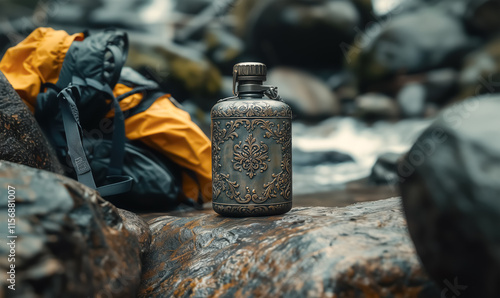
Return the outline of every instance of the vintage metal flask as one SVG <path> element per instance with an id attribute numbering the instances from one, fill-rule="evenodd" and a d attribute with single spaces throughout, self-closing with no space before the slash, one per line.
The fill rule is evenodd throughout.
<path id="1" fill-rule="evenodd" d="M 280 99 L 276 87 L 263 85 L 267 71 L 264 63 L 237 63 L 233 70 L 233 97 L 220 100 L 211 110 L 212 129 L 213 207 L 216 212 L 225 216 L 260 216 L 282 214 L 292 209 L 292 178 L 291 121 L 292 115 L 291 108 Z"/>

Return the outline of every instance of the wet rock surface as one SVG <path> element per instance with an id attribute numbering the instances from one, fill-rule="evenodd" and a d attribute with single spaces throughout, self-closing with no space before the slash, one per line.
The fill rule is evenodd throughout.
<path id="1" fill-rule="evenodd" d="M 0 72 L 0 160 L 4 160 L 22 164 L 36 168 L 42 169 L 58 173 L 62 173 L 62 169 L 56 157 L 47 140 L 41 130 L 33 115 L 7 80 L 2 72 Z"/>
<path id="2" fill-rule="evenodd" d="M 123 221 L 125 228 L 138 239 L 140 247 L 141 256 L 145 257 L 144 256 L 149 250 L 151 242 L 151 235 L 148 224 L 144 220 L 144 219 L 140 217 L 136 214 L 132 212 L 118 208 L 118 212 Z"/>
<path id="3" fill-rule="evenodd" d="M 400 199 L 395 198 L 369 203 L 358 204 L 343 208 L 296 208 L 282 216 L 234 219 L 221 217 L 213 213 L 179 217 L 173 216 L 148 217 L 153 239 L 151 249 L 145 261 L 139 297 L 192 296 L 196 297 L 219 296 L 337 296 L 388 296 L 427 297 L 436 293 L 436 289 L 421 269 L 407 233 L 405 222 L 401 212 Z"/>
<path id="4" fill-rule="evenodd" d="M 401 188 L 409 230 L 419 256 L 430 276 L 443 287 L 443 295 L 461 297 L 500 297 L 500 260 L 498 249 L 500 242 L 500 231 L 498 227 L 500 220 L 500 214 L 498 173 L 500 173 L 500 146 L 498 129 L 500 122 L 498 115 L 500 108 L 500 95 L 492 95 L 471 99 L 451 107 L 442 114 L 433 125 L 424 132 L 398 167 L 402 181 Z"/>
<path id="5" fill-rule="evenodd" d="M 0 259 L 0 267 L 4 275 L 10 270 L 10 264 L 15 264 L 15 291 L 8 290 L 9 297 L 134 297 L 139 284 L 141 271 L 140 246 L 135 234 L 126 230 L 130 225 L 120 217 L 119 211 L 114 206 L 100 198 L 94 191 L 70 179 L 44 171 L 0 160 L 0 221 L 5 224 L 0 235 L 7 242 L 7 220 L 13 218 L 8 215 L 8 186 L 15 187 L 15 201 L 9 201 L 15 204 L 15 226 L 12 234 L 18 237 L 10 240 L 16 240 L 15 262 L 9 263 L 7 257 Z M 1 245 L 0 255 L 6 256 L 12 253 L 7 245 Z M 3 292 L 9 284 L 6 278 L 2 278 L 0 284 Z"/>

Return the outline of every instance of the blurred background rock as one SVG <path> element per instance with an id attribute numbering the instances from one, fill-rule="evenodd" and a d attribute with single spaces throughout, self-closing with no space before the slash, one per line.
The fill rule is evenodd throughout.
<path id="1" fill-rule="evenodd" d="M 23 39 L 36 27 L 48 26 L 74 33 L 84 30 L 97 30 L 111 26 L 127 30 L 132 42 L 127 64 L 160 83 L 163 89 L 177 98 L 208 135 L 210 122 L 209 110 L 218 99 L 232 95 L 231 69 L 234 64 L 243 61 L 258 61 L 266 63 L 269 69 L 268 83 L 278 86 L 282 97 L 294 109 L 294 189 L 299 205 L 317 204 L 325 206 L 344 205 L 330 194 L 328 201 L 314 200 L 326 192 L 344 195 L 354 188 L 357 192 L 350 202 L 361 200 L 358 189 L 365 189 L 365 200 L 379 199 L 398 194 L 395 184 L 397 157 L 409 150 L 410 146 L 440 110 L 451 104 L 479 94 L 496 93 L 500 86 L 500 41 L 498 37 L 500 2 L 495 0 L 241 0 L 25 0 L 2 0 L 0 12 L 0 54 Z M 378 186 L 385 186 L 378 197 L 374 188 Z"/>

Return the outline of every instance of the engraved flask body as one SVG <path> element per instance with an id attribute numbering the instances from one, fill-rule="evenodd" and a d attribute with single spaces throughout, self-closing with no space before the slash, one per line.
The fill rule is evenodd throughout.
<path id="1" fill-rule="evenodd" d="M 281 101 L 277 93 L 277 88 L 263 85 L 266 78 L 266 65 L 259 63 L 241 63 L 234 66 L 233 75 L 233 89 L 234 97 L 221 100 L 211 110 L 212 126 L 213 207 L 216 212 L 225 216 L 259 216 L 281 214 L 290 210 L 292 206 L 291 123 L 292 112 L 289 106 Z"/>

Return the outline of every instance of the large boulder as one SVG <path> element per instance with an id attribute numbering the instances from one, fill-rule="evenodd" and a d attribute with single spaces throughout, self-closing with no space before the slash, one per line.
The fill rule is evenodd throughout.
<path id="1" fill-rule="evenodd" d="M 306 151 L 296 147 L 292 149 L 293 160 L 292 162 L 294 166 L 313 166 L 329 164 L 337 164 L 347 162 L 354 162 L 353 157 L 348 154 L 334 150 L 326 150 Z"/>
<path id="2" fill-rule="evenodd" d="M 244 26 L 245 34 L 246 48 L 250 57 L 264 63 L 270 68 L 282 65 L 309 69 L 330 70 L 334 68 L 340 68 L 344 63 L 340 44 L 351 43 L 361 22 L 361 17 L 357 8 L 350 0 L 320 0 L 314 1 L 292 0 L 262 1 L 251 1 L 256 4 L 252 9 L 244 11 L 246 22 Z"/>
<path id="3" fill-rule="evenodd" d="M 314 120 L 339 115 L 340 111 L 340 105 L 339 100 L 335 95 L 322 80 L 309 73 L 297 69 L 286 67 L 275 67 L 268 72 L 267 77 L 267 84 L 273 86 L 278 86 L 280 96 L 292 109 L 294 116 L 304 119 L 310 119 Z"/>
<path id="4" fill-rule="evenodd" d="M 0 160 L 4 160 L 22 164 L 58 173 L 62 173 L 61 165 L 59 163 L 56 156 L 42 132 L 33 115 L 7 80 L 2 72 L 0 72 Z"/>
<path id="5" fill-rule="evenodd" d="M 399 180 L 397 169 L 398 164 L 398 160 L 401 158 L 401 154 L 396 153 L 392 152 L 386 152 L 378 157 L 371 171 L 369 178 L 369 182 L 379 185 L 391 185 L 396 184 Z"/>
<path id="6" fill-rule="evenodd" d="M 222 79 L 220 71 L 216 68 L 214 64 L 206 58 L 202 52 L 195 49 L 180 45 L 170 44 L 166 46 L 162 45 L 152 45 L 140 42 L 131 42 L 127 61 L 127 65 L 144 73 L 158 81 L 161 87 L 168 91 L 178 100 L 182 101 L 188 98 L 196 98 L 198 103 L 213 106 L 213 102 L 206 103 L 206 98 L 215 98 L 222 87 Z"/>
<path id="7" fill-rule="evenodd" d="M 132 212 L 118 208 L 119 214 L 123 221 L 125 227 L 130 233 L 136 237 L 139 243 L 140 247 L 141 256 L 144 258 L 148 251 L 152 240 L 151 234 L 148 225 L 143 218 Z"/>
<path id="8" fill-rule="evenodd" d="M 398 167 L 404 206 L 410 233 L 425 268 L 431 277 L 442 286 L 442 297 L 500 297 L 500 213 L 500 185 L 499 181 L 500 165 L 500 117 L 500 95 L 492 95 L 484 97 L 474 98 L 453 106 L 443 112 L 436 122 L 423 133 Z"/>
<path id="9" fill-rule="evenodd" d="M 114 206 L 100 198 L 97 193 L 73 180 L 47 172 L 0 160 L 0 220 L 4 226 L 0 233 L 2 240 L 10 245 L 0 245 L 0 271 L 2 272 L 0 296 L 17 297 L 134 297 L 139 286 L 141 270 L 141 247 L 137 238 L 138 233 L 131 232 L 125 227 L 141 223 L 139 218 L 129 222 L 123 220 L 118 211 Z M 133 219 L 133 215 L 128 214 L 128 218 Z M 11 285 L 15 290 L 6 287 Z"/>
<path id="10" fill-rule="evenodd" d="M 396 14 L 392 15 L 384 21 L 379 22 L 370 30 L 360 33 L 353 44 L 344 47 L 344 54 L 347 61 L 356 74 L 362 91 L 381 90 L 381 82 L 390 82 L 397 75 L 422 73 L 434 69 L 450 67 L 459 67 L 464 53 L 470 51 L 476 44 L 466 33 L 459 19 L 442 10 L 432 7 L 426 7 L 414 11 Z"/>
<path id="11" fill-rule="evenodd" d="M 491 40 L 481 48 L 467 56 L 464 60 L 464 64 L 460 74 L 460 91 L 459 98 L 464 99 L 482 94 L 500 93 L 500 86 L 498 82 L 500 81 L 500 38 L 498 37 Z"/>
<path id="12" fill-rule="evenodd" d="M 496 17 L 500 12 L 500 2 L 496 0 L 468 0 L 468 5 L 466 9 L 465 19 L 467 24 L 471 26 L 478 33 L 484 35 L 496 35 L 500 27 L 500 20 Z"/>
<path id="13" fill-rule="evenodd" d="M 354 111 L 354 115 L 362 119 L 372 122 L 382 119 L 391 119 L 393 120 L 398 118 L 400 113 L 397 103 L 394 99 L 382 94 L 372 93 L 367 93 L 359 96 L 355 99 L 356 107 Z"/>
<path id="14" fill-rule="evenodd" d="M 254 218 L 225 218 L 212 213 L 171 216 L 149 217 L 150 228 L 153 235 L 151 249 L 144 264 L 140 297 L 201 297 L 216 296 L 347 297 L 391 297 L 395 296 L 424 297 L 438 293 L 421 268 L 407 231 L 401 208 L 400 199 L 395 198 L 374 202 L 358 204 L 343 208 L 308 207 L 292 209 L 289 213 L 278 216 Z"/>

